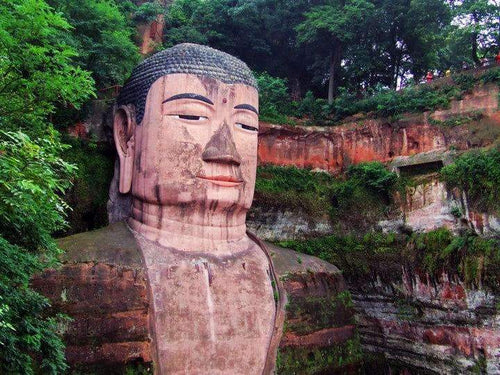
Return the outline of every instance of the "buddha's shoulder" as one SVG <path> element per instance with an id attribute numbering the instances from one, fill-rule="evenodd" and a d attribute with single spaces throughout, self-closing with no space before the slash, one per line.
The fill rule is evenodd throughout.
<path id="1" fill-rule="evenodd" d="M 62 263 L 85 263 L 89 262 L 110 264 L 119 266 L 142 267 L 143 263 L 140 249 L 134 236 L 128 227 L 124 222 L 118 222 L 97 230 L 81 233 L 58 239 L 57 242 L 60 248 L 64 251 L 61 257 Z"/>
<path id="2" fill-rule="evenodd" d="M 277 246 L 266 242 L 265 244 L 272 259 L 276 272 L 281 278 L 291 274 L 300 274 L 304 273 L 311 274 L 320 274 L 341 275 L 340 270 L 332 264 L 322 260 L 316 257 L 304 254 L 288 249 Z"/>

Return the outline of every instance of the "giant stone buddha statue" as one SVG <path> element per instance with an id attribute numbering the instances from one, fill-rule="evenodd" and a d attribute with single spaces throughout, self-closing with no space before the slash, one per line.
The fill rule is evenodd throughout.
<path id="1" fill-rule="evenodd" d="M 127 220 L 96 231 L 62 239 L 59 244 L 65 251 L 62 270 L 49 271 L 33 282 L 36 287 L 50 297 L 56 308 L 75 317 L 66 334 L 68 362 L 81 372 L 112 373 L 113 365 L 139 361 L 153 366 L 155 374 L 269 374 L 275 369 L 276 351 L 282 335 L 285 297 L 272 260 L 281 262 L 281 274 L 303 267 L 333 276 L 317 285 L 308 281 L 310 290 L 319 295 L 331 294 L 326 285 L 333 282 L 335 294 L 343 289 L 341 277 L 334 266 L 305 260 L 295 265 L 296 256 L 275 250 L 273 259 L 263 243 L 246 231 L 246 214 L 252 203 L 256 175 L 258 134 L 258 94 L 256 82 L 249 68 L 237 58 L 209 47 L 192 44 L 181 44 L 153 55 L 137 66 L 121 91 L 114 109 L 113 133 L 119 159 L 119 192 L 122 197 L 131 197 Z M 301 298 L 306 296 L 295 279 L 291 281 Z"/>
<path id="2" fill-rule="evenodd" d="M 159 373 L 240 374 L 260 374 L 264 371 L 276 322 L 276 308 L 273 294 L 271 261 L 262 247 L 246 234 L 246 213 L 252 203 L 257 163 L 258 93 L 252 73 L 244 63 L 230 55 L 205 46 L 182 44 L 159 53 L 146 60 L 135 69 L 120 94 L 114 120 L 114 137 L 120 161 L 120 194 L 132 194 L 132 212 L 128 223 L 141 249 L 147 271 L 153 306 L 152 324 L 155 337 L 155 353 Z"/>

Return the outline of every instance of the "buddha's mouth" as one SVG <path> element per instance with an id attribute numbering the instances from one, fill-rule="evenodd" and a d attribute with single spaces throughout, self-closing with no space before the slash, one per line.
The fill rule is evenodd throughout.
<path id="1" fill-rule="evenodd" d="M 237 178 L 233 176 L 219 175 L 215 175 L 217 176 L 197 176 L 197 178 L 208 181 L 217 185 L 221 186 L 232 187 L 240 185 L 243 183 L 243 180 Z"/>

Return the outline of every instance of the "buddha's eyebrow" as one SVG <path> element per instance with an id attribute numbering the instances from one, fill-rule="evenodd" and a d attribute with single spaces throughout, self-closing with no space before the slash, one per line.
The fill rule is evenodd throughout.
<path id="1" fill-rule="evenodd" d="M 247 104 L 241 104 L 236 106 L 235 105 L 234 109 L 244 109 L 249 110 L 257 114 L 258 116 L 258 112 L 256 108 L 251 105 Z"/>
<path id="2" fill-rule="evenodd" d="M 164 103 L 175 100 L 184 99 L 189 99 L 198 100 L 206 103 L 212 105 L 214 104 L 211 100 L 201 95 L 193 93 L 181 93 L 183 94 L 178 94 L 171 97 L 163 101 L 162 103 Z"/>

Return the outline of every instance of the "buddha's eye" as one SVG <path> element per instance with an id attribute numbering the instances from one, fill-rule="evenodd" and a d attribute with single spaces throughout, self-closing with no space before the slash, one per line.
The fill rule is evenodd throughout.
<path id="1" fill-rule="evenodd" d="M 241 123 L 236 123 L 235 126 L 244 130 L 252 132 L 258 132 L 258 128 Z"/>
<path id="2" fill-rule="evenodd" d="M 190 115 L 180 114 L 178 115 L 171 115 L 171 117 L 191 121 L 200 121 L 208 119 L 208 117 L 204 116 Z"/>

